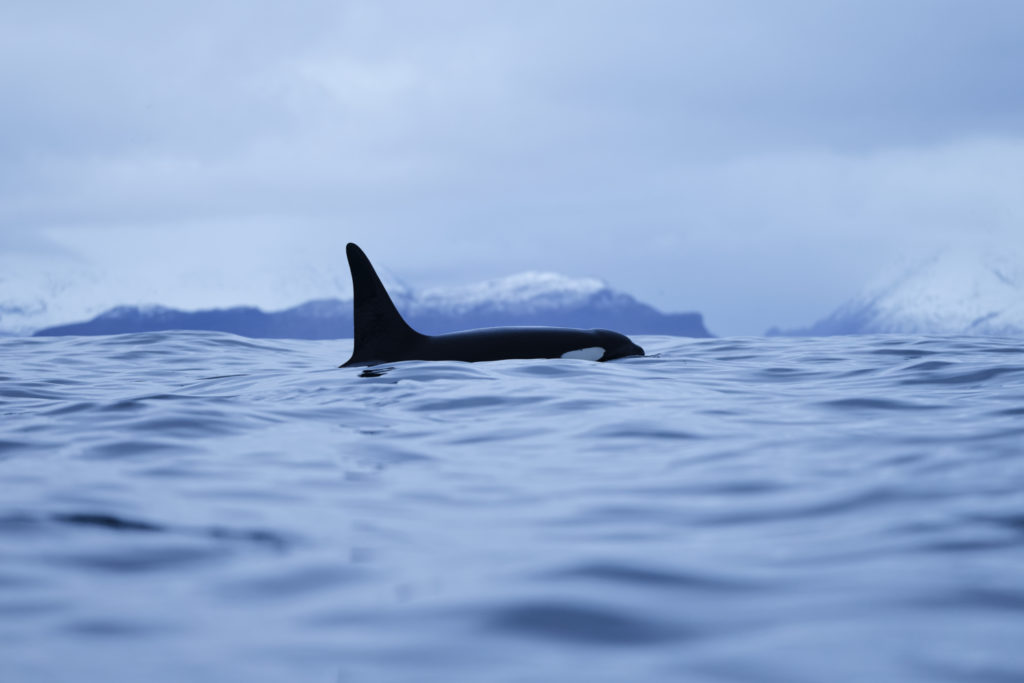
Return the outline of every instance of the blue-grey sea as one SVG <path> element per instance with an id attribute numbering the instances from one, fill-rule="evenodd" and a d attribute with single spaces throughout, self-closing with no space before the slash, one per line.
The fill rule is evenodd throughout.
<path id="1" fill-rule="evenodd" d="M 103 337 L 0 339 L 0 682 L 408 682 L 661 681 L 712 682 L 1018 682 L 1024 680 L 1024 340 L 957 337 L 872 336 L 805 339 L 637 337 L 651 356 L 600 364 L 587 361 L 406 362 L 370 369 L 336 367 L 348 357 L 352 342 L 252 340 L 221 333 L 173 332 Z"/>

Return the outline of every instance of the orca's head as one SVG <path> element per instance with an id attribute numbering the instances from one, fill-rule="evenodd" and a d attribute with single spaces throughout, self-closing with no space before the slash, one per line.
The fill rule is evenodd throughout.
<path id="1" fill-rule="evenodd" d="M 609 330 L 598 329 L 594 331 L 598 338 L 600 345 L 605 350 L 604 355 L 598 360 L 606 361 L 620 358 L 628 356 L 645 356 L 643 348 L 636 344 L 625 335 Z"/>

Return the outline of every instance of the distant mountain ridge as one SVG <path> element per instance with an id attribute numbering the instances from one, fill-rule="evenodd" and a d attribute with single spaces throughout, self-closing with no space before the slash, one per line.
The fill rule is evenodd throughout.
<path id="1" fill-rule="evenodd" d="M 426 290 L 419 295 L 400 290 L 393 293 L 396 304 L 410 325 L 424 333 L 435 334 L 473 328 L 512 325 L 535 325 L 589 328 L 607 328 L 633 334 L 662 334 L 697 337 L 710 337 L 700 313 L 662 313 L 626 294 L 614 291 L 596 279 L 575 279 L 548 273 L 524 273 L 467 287 Z M 87 321 L 47 327 L 34 332 L 35 336 L 119 334 L 177 329 L 223 331 L 256 338 L 284 338 L 325 339 L 352 337 L 352 301 L 335 298 L 310 301 L 284 310 L 268 312 L 249 306 L 188 311 L 161 306 L 116 306 Z"/>
<path id="2" fill-rule="evenodd" d="M 1009 251 L 998 252 L 949 249 L 921 262 L 880 285 L 867 288 L 865 292 L 842 305 L 829 315 L 806 328 L 791 330 L 770 329 L 768 336 L 823 336 L 888 333 L 954 335 L 1024 336 L 1024 258 Z"/>

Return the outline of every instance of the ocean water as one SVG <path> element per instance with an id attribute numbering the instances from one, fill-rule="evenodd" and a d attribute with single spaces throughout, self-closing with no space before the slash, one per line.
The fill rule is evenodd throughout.
<path id="1" fill-rule="evenodd" d="M 1024 681 L 1024 340 L 885 336 L 818 339 L 724 339 L 636 338 L 653 355 L 601 364 L 586 361 L 408 362 L 371 369 L 340 369 L 351 342 L 256 341 L 219 333 L 178 332 L 87 338 L 0 339 L 0 681 L 218 681 L 749 681 L 791 683 L 831 681 Z"/>

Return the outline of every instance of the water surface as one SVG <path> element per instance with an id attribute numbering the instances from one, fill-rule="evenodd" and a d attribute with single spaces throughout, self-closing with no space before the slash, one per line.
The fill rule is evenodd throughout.
<path id="1" fill-rule="evenodd" d="M 408 362 L 368 370 L 335 367 L 349 356 L 350 342 L 256 341 L 219 333 L 177 332 L 102 337 L 0 339 L 0 681 L 780 681 L 1020 681 L 1024 673 L 1024 341 L 986 338 L 854 337 L 823 339 L 637 339 L 654 356 L 599 364 L 586 361 Z"/>

